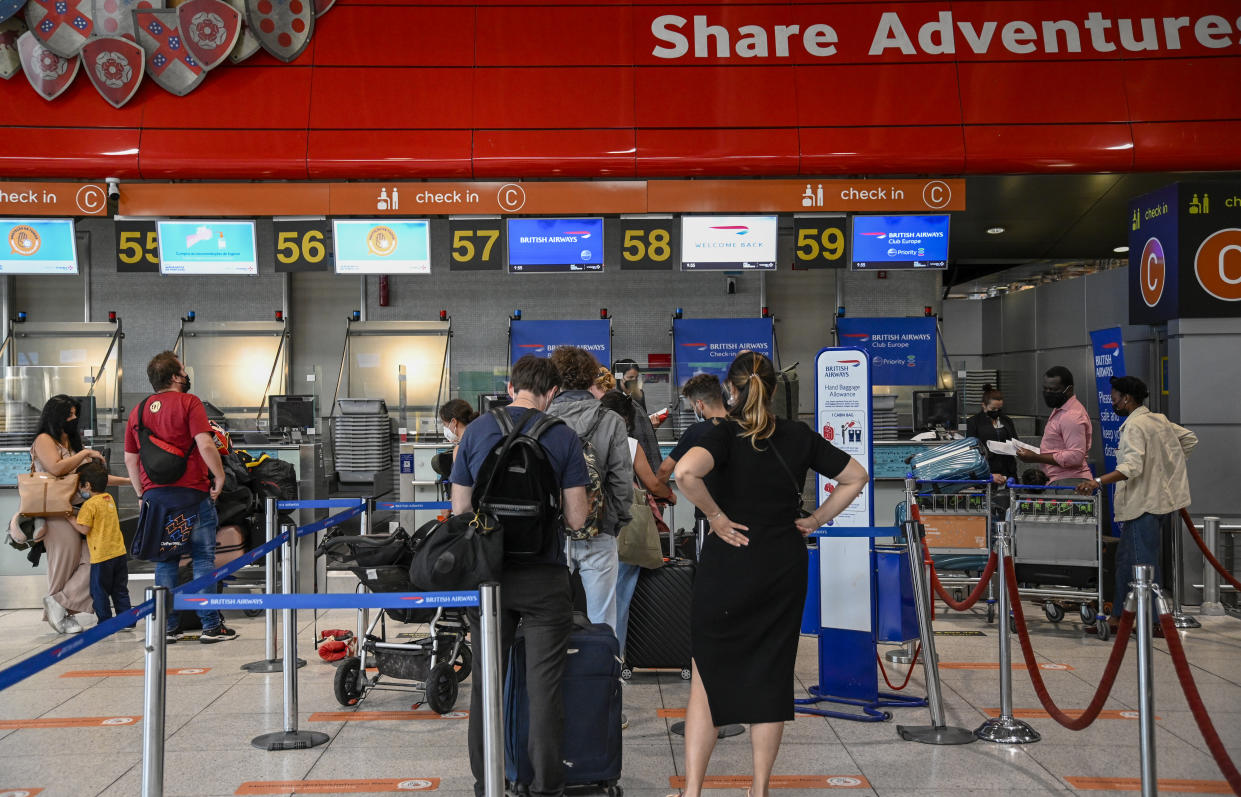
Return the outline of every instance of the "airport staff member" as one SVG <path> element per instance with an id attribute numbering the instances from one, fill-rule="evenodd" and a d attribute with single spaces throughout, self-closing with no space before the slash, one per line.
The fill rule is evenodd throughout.
<path id="1" fill-rule="evenodd" d="M 1018 448 L 1016 457 L 1025 463 L 1041 463 L 1051 485 L 1075 486 L 1093 478 L 1087 463 L 1088 453 L 1091 447 L 1091 421 L 1084 407 L 1074 394 L 1074 385 L 1072 373 L 1064 366 L 1053 366 L 1046 371 L 1043 380 L 1043 400 L 1052 411 L 1045 428 L 1038 453 Z"/>
<path id="2" fill-rule="evenodd" d="M 1078 494 L 1091 495 L 1103 485 L 1116 484 L 1113 502 L 1115 519 L 1121 523 L 1122 531 L 1116 555 L 1116 594 L 1109 623 L 1115 629 L 1122 611 L 1132 567 L 1137 564 L 1153 565 L 1155 583 L 1162 583 L 1159 557 L 1162 529 L 1169 527 L 1175 512 L 1189 505 L 1190 495 L 1186 466 L 1186 456 L 1199 443 L 1195 433 L 1168 420 L 1165 415 L 1151 412 L 1144 404 L 1149 392 L 1145 384 L 1135 376 L 1111 377 L 1113 409 L 1124 419 L 1120 429 L 1116 469 L 1095 480 L 1091 479 L 1077 487 Z"/>

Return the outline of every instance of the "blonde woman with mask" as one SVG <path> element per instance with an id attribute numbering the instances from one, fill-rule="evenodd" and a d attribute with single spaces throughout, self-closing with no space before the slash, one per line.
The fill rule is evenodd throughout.
<path id="1" fill-rule="evenodd" d="M 699 797 L 720 725 L 750 723 L 753 766 L 752 797 L 766 797 L 785 722 L 793 720 L 794 670 L 808 577 L 805 535 L 832 520 L 858 496 L 869 479 L 864 467 L 800 421 L 776 419 L 770 405 L 777 378 L 771 361 L 759 353 L 743 352 L 732 362 L 724 382 L 730 408 L 728 419 L 710 431 L 676 463 L 675 478 L 684 496 L 706 514 L 710 527 L 695 577 L 692 610 L 692 677 L 685 733 L 686 797 Z M 807 517 L 802 517 L 802 487 L 809 469 L 837 482 L 827 500 Z M 702 479 L 712 473 L 710 492 Z"/>

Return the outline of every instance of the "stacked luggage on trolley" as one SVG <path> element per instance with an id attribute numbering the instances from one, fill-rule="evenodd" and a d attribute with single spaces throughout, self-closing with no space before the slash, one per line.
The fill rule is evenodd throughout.
<path id="1" fill-rule="evenodd" d="M 464 609 L 443 607 L 434 609 L 382 609 L 366 627 L 355 656 L 348 656 L 339 660 L 334 680 L 334 694 L 340 705 L 354 706 L 374 690 L 419 691 L 430 709 L 441 714 L 451 712 L 458 698 L 458 684 L 468 676 L 472 667 L 472 653 L 467 637 L 468 627 Z M 351 571 L 359 580 L 359 589 L 365 588 L 373 592 L 417 592 L 409 578 L 409 565 L 422 538 L 419 532 L 412 536 L 399 527 L 394 533 L 383 535 L 330 535 L 324 538 L 316 550 L 316 556 L 324 557 L 328 571 Z M 406 641 L 390 641 L 386 629 L 389 622 L 426 624 L 427 630 Z M 366 672 L 371 665 L 377 668 L 377 674 L 370 676 Z"/>

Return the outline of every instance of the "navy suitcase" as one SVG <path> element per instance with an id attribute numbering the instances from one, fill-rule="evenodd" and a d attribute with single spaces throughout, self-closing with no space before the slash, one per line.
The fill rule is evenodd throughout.
<path id="1" fill-rule="evenodd" d="M 567 660 L 562 683 L 565 714 L 562 756 L 565 762 L 566 786 L 595 786 L 605 789 L 609 795 L 617 794 L 622 761 L 620 660 L 618 642 L 611 628 L 605 624 L 591 624 L 583 617 L 575 616 L 575 628 L 569 640 Z M 529 720 L 524 636 L 519 629 L 509 659 L 504 688 L 505 776 L 514 792 L 526 793 L 533 774 L 528 755 Z"/>
<path id="2" fill-rule="evenodd" d="M 919 480 L 984 480 L 990 478 L 990 470 L 977 438 L 970 437 L 944 444 L 919 453 L 908 460 L 915 478 Z M 971 486 L 959 484 L 933 484 L 935 491 L 946 493 L 957 492 Z"/>

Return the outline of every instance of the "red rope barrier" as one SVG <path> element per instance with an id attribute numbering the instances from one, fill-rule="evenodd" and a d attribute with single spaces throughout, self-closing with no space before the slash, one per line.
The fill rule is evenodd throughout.
<path id="1" fill-rule="evenodd" d="M 1218 572 L 1234 589 L 1241 590 L 1241 583 L 1224 567 L 1207 547 L 1195 526 L 1187 509 L 1181 508 L 1180 513 L 1191 535 L 1202 552 L 1204 556 Z"/>
<path id="2" fill-rule="evenodd" d="M 894 686 L 888 677 L 882 658 L 877 651 L 876 655 L 883 679 L 889 688 L 895 691 L 901 691 L 905 689 L 909 683 L 913 672 L 917 664 L 921 651 L 921 643 L 919 642 L 916 648 L 907 673 L 904 680 L 900 686 Z"/>
<path id="3" fill-rule="evenodd" d="M 1124 657 L 1135 618 L 1134 612 L 1125 611 L 1122 615 L 1116 637 L 1104 672 L 1096 692 L 1087 708 L 1077 717 L 1070 717 L 1054 703 L 1042 678 L 1029 637 L 1016 580 L 1014 563 L 1011 557 L 1005 557 L 1004 564 L 1008 589 L 1018 632 L 1020 644 L 1035 691 L 1043 707 L 1054 720 L 1069 730 L 1081 730 L 1092 724 L 1097 718 L 1109 696 Z M 1006 622 L 1005 618 L 1000 618 L 999 622 Z"/>
<path id="4" fill-rule="evenodd" d="M 1196 685 L 1172 616 L 1166 613 L 1160 615 L 1160 624 L 1164 632 L 1166 642 L 1188 704 L 1201 733 L 1216 763 L 1235 794 L 1241 795 L 1241 775 L 1228 754 L 1210 719 Z"/>
<path id="5" fill-rule="evenodd" d="M 973 590 L 964 600 L 959 602 L 950 597 L 944 588 L 935 569 L 933 560 L 930 565 L 930 575 L 933 588 L 940 599 L 950 608 L 959 612 L 968 610 L 981 599 L 995 571 L 997 564 L 996 552 L 992 550 L 977 584 Z"/>

